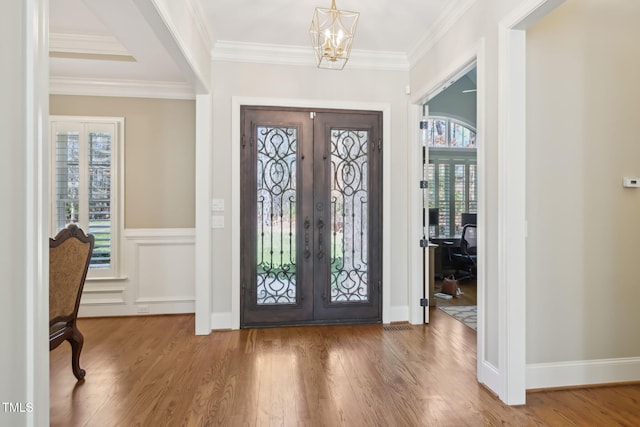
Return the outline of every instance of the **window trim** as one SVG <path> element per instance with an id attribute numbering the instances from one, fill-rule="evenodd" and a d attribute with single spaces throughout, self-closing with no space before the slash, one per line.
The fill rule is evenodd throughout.
<path id="1" fill-rule="evenodd" d="M 49 118 L 50 137 L 49 141 L 51 152 L 55 154 L 56 144 L 56 130 L 60 124 L 64 124 L 67 129 L 71 125 L 77 126 L 80 131 L 85 133 L 85 127 L 93 125 L 113 125 L 115 129 L 112 144 L 111 168 L 112 182 L 112 200 L 111 237 L 112 241 L 111 250 L 111 267 L 107 269 L 89 269 L 86 280 L 119 280 L 124 278 L 123 269 L 123 260 L 122 241 L 124 234 L 124 217 L 125 193 L 124 182 L 125 160 L 124 154 L 125 142 L 125 117 L 88 116 L 52 115 Z M 56 223 L 56 204 L 55 200 L 56 184 L 56 156 L 52 154 L 50 172 L 50 227 L 52 231 L 49 235 L 54 235 L 57 228 Z"/>
<path id="2" fill-rule="evenodd" d="M 458 152 L 469 151 L 477 152 L 477 131 L 475 127 L 464 121 L 454 117 L 432 115 L 427 117 L 428 121 L 446 121 L 446 130 L 445 135 L 446 141 L 446 145 L 442 146 L 438 145 L 429 145 L 427 140 L 423 142 L 426 144 L 427 149 L 457 150 Z M 461 147 L 451 146 L 451 133 L 452 125 L 460 126 L 469 130 L 475 135 L 473 147 L 466 147 L 460 146 Z"/>

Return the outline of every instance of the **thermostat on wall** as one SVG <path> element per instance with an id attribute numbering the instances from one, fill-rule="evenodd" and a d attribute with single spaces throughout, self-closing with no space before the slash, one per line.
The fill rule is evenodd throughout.
<path id="1" fill-rule="evenodd" d="M 623 179 L 623 186 L 626 187 L 640 187 L 640 178 L 638 177 L 626 177 L 624 178 Z"/>

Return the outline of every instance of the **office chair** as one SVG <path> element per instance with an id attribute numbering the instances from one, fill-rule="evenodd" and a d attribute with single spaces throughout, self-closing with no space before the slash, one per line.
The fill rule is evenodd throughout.
<path id="1" fill-rule="evenodd" d="M 463 228 L 461 237 L 459 250 L 450 253 L 452 267 L 455 271 L 454 275 L 457 280 L 462 280 L 476 277 L 477 259 L 477 224 L 466 224 Z"/>
<path id="2" fill-rule="evenodd" d="M 477 224 L 477 214 L 475 213 L 461 213 L 461 225 L 463 226 L 469 224 Z"/>

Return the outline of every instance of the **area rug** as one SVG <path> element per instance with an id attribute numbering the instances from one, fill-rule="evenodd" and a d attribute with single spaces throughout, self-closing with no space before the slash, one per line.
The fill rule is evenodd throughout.
<path id="1" fill-rule="evenodd" d="M 439 306 L 438 308 L 471 328 L 477 331 L 477 305 L 471 306 Z"/>

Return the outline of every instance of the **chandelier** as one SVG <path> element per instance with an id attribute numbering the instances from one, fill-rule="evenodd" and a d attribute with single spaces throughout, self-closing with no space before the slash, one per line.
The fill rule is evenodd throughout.
<path id="1" fill-rule="evenodd" d="M 354 12 L 337 10 L 335 0 L 332 0 L 331 9 L 321 8 L 316 8 L 311 22 L 310 33 L 312 44 L 315 54 L 318 68 L 323 68 L 341 70 L 343 69 L 349 58 L 354 35 L 357 23 L 360 13 Z"/>

